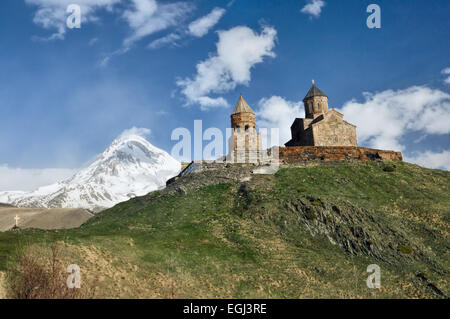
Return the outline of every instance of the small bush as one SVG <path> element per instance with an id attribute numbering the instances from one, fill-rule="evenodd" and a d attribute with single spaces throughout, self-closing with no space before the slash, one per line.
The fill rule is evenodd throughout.
<path id="1" fill-rule="evenodd" d="M 41 250 L 35 252 L 30 249 L 21 248 L 8 266 L 6 273 L 6 281 L 8 297 L 12 299 L 82 299 L 93 298 L 95 291 L 94 285 L 89 285 L 85 282 L 82 283 L 82 288 L 77 288 L 69 289 L 67 286 L 67 279 L 69 275 L 66 271 L 66 267 L 61 256 L 61 249 L 54 243 L 50 248 L 50 255 L 48 256 Z"/>
<path id="2" fill-rule="evenodd" d="M 383 171 L 388 172 L 394 172 L 396 168 L 395 165 L 386 165 L 383 167 Z"/>
<path id="3" fill-rule="evenodd" d="M 316 199 L 310 203 L 314 206 L 320 207 L 319 206 L 321 207 L 322 205 L 321 201 Z"/>
<path id="4" fill-rule="evenodd" d="M 298 192 L 304 193 L 308 191 L 307 190 L 305 187 L 300 187 L 298 190 Z"/>
<path id="5" fill-rule="evenodd" d="M 399 245 L 398 247 L 398 251 L 403 254 L 406 255 L 410 255 L 413 253 L 413 249 L 410 246 L 406 245 Z"/>
<path id="6" fill-rule="evenodd" d="M 318 207 L 322 207 L 323 205 L 320 199 L 319 198 L 309 197 L 308 195 L 307 199 L 310 201 L 311 205 Z"/>
<path id="7" fill-rule="evenodd" d="M 310 209 L 312 208 L 307 208 L 305 212 L 305 217 L 309 220 L 315 220 L 317 217 L 317 215 L 314 210 Z"/>

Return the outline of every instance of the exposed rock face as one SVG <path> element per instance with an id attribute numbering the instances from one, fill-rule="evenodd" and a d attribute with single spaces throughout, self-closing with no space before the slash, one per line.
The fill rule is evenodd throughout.
<path id="1" fill-rule="evenodd" d="M 258 166 L 250 164 L 236 164 L 214 163 L 209 163 L 205 162 L 201 164 L 200 170 L 186 174 L 182 174 L 169 180 L 165 189 L 161 191 L 163 194 L 178 193 L 184 194 L 189 190 L 200 188 L 204 186 L 237 181 L 242 181 L 250 178 L 253 173 L 253 170 Z"/>

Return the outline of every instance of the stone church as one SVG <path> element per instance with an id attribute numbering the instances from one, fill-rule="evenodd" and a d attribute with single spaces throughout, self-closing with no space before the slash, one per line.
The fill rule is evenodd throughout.
<path id="1" fill-rule="evenodd" d="M 343 120 L 343 114 L 334 109 L 329 110 L 328 105 L 328 96 L 316 87 L 313 80 L 313 85 L 303 100 L 305 109 L 305 118 L 296 118 L 291 127 L 291 133 L 292 139 L 285 144 L 286 147 L 293 146 L 357 146 L 356 126 Z"/>
<path id="2" fill-rule="evenodd" d="M 261 134 L 257 132 L 254 112 L 241 95 L 231 115 L 231 135 L 229 139 L 228 154 L 219 158 L 215 164 L 205 161 L 194 161 L 187 163 L 180 174 L 167 181 L 167 186 L 187 174 L 199 172 L 204 169 L 216 169 L 222 165 L 249 163 L 263 165 L 277 163 L 299 165 L 304 165 L 310 161 L 323 162 L 361 161 L 402 161 L 402 153 L 393 151 L 372 149 L 357 146 L 356 126 L 343 120 L 343 114 L 334 109 L 328 110 L 328 96 L 316 87 L 313 80 L 313 85 L 303 100 L 305 109 L 305 118 L 296 118 L 291 127 L 292 139 L 284 145 L 287 147 L 276 147 L 272 149 L 262 150 Z"/>

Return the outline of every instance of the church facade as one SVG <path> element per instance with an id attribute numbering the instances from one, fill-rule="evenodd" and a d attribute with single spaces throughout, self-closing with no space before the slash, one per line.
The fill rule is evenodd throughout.
<path id="1" fill-rule="evenodd" d="M 313 85 L 303 100 L 305 111 L 305 118 L 296 118 L 291 126 L 291 140 L 284 144 L 288 147 L 291 146 L 357 146 L 356 126 L 343 120 L 343 114 L 334 109 L 329 110 L 328 105 L 328 97 L 315 85 L 313 80 Z"/>

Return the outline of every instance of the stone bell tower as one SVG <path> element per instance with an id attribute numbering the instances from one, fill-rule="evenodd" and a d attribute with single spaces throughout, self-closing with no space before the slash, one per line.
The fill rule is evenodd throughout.
<path id="1" fill-rule="evenodd" d="M 255 163 L 259 161 L 261 146 L 261 136 L 256 130 L 255 114 L 254 112 L 243 98 L 241 95 L 231 115 L 231 122 L 232 134 L 229 141 L 229 149 L 231 160 L 232 162 L 243 163 Z"/>
<path id="2" fill-rule="evenodd" d="M 314 80 L 312 80 L 312 86 L 303 100 L 305 109 L 305 117 L 308 118 L 313 119 L 322 114 L 328 112 L 328 99 L 327 95 L 320 90 L 320 89 L 315 86 Z"/>

